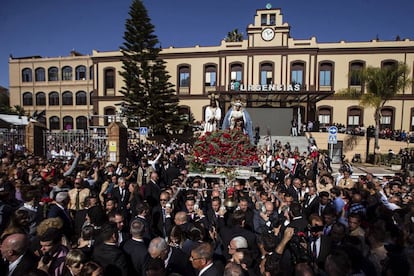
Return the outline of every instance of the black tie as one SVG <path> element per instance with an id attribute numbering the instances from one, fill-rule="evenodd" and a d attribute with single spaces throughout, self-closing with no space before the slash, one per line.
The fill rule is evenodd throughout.
<path id="1" fill-rule="evenodd" d="M 121 201 L 124 201 L 125 194 L 125 190 L 123 189 L 121 189 Z"/>
<path id="2" fill-rule="evenodd" d="M 313 243 L 312 252 L 313 250 L 313 255 L 316 259 L 317 257 L 317 252 L 316 239 Z"/>
<path id="3" fill-rule="evenodd" d="M 80 189 L 77 189 L 76 199 L 75 204 L 76 211 L 78 211 L 80 208 Z"/>

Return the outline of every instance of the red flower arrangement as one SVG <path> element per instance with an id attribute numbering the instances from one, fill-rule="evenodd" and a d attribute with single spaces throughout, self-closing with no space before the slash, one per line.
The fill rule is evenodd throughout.
<path id="1" fill-rule="evenodd" d="M 208 132 L 201 136 L 199 138 L 194 144 L 192 154 L 189 161 L 190 167 L 190 171 L 204 171 L 208 165 L 230 167 L 247 166 L 256 166 L 258 163 L 258 157 L 256 147 L 250 143 L 249 137 L 240 131 L 220 130 L 212 132 Z"/>

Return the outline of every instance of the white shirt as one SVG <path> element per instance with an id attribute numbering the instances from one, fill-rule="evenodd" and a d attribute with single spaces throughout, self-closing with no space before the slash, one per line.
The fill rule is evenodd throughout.
<path id="1" fill-rule="evenodd" d="M 316 243 L 316 254 L 315 252 L 316 257 L 315 255 L 316 259 L 319 255 L 320 251 L 321 238 L 319 237 L 315 240 L 317 241 L 313 241 L 311 244 L 311 249 L 313 253 L 313 244 Z"/>
<path id="2" fill-rule="evenodd" d="M 199 276 L 200 276 L 208 269 L 212 266 L 213 266 L 213 262 L 211 262 L 211 263 L 202 269 L 200 271 L 198 275 Z"/>
<path id="3" fill-rule="evenodd" d="M 13 262 L 9 264 L 8 269 L 9 273 L 8 271 L 8 275 L 11 275 L 13 273 L 17 266 L 20 262 L 23 257 L 23 255 L 20 256 L 20 257 Z"/>

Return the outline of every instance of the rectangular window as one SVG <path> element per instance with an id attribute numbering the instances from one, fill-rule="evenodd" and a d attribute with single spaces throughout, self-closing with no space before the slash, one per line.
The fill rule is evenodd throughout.
<path id="1" fill-rule="evenodd" d="M 327 115 L 319 115 L 318 117 L 320 124 L 330 124 L 330 115 L 326 114 Z"/>
<path id="2" fill-rule="evenodd" d="M 231 80 L 236 81 L 241 81 L 242 77 L 242 72 L 240 71 L 232 71 L 231 74 Z"/>
<path id="3" fill-rule="evenodd" d="M 263 26 L 267 25 L 267 14 L 262 14 L 261 17 L 261 26 Z"/>
<path id="4" fill-rule="evenodd" d="M 320 86 L 331 86 L 331 71 L 327 70 L 322 70 L 324 71 L 320 71 Z"/>
<path id="5" fill-rule="evenodd" d="M 390 125 L 391 123 L 391 116 L 382 116 L 380 120 L 380 123 L 384 125 Z"/>
<path id="6" fill-rule="evenodd" d="M 293 70 L 292 73 L 292 83 L 297 84 L 298 84 L 302 85 L 303 83 L 303 71 L 301 70 Z"/>
<path id="7" fill-rule="evenodd" d="M 276 14 L 270 14 L 270 25 L 274 25 L 272 26 L 276 25 Z"/>
<path id="8" fill-rule="evenodd" d="M 205 82 L 205 86 L 215 86 L 216 84 L 216 72 L 206 72 L 205 78 L 206 78 Z"/>
<path id="9" fill-rule="evenodd" d="M 190 75 L 189 72 L 183 72 L 185 73 L 180 73 L 180 87 L 189 87 L 189 79 Z"/>
<path id="10" fill-rule="evenodd" d="M 261 71 L 261 75 L 260 82 L 261 85 L 267 85 L 272 84 L 273 81 L 272 76 L 272 72 L 270 71 Z"/>
<path id="11" fill-rule="evenodd" d="M 348 116 L 348 125 L 355 126 L 356 126 L 360 124 L 359 121 L 359 116 Z"/>

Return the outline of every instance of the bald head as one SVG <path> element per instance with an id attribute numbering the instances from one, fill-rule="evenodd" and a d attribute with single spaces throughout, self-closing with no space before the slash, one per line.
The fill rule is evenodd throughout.
<path id="1" fill-rule="evenodd" d="M 24 234 L 16 233 L 18 234 L 13 234 L 9 236 L 5 239 L 1 245 L 1 251 L 3 258 L 7 259 L 10 262 L 12 262 L 19 258 L 19 257 L 25 253 L 28 247 L 28 239 L 26 235 Z"/>

